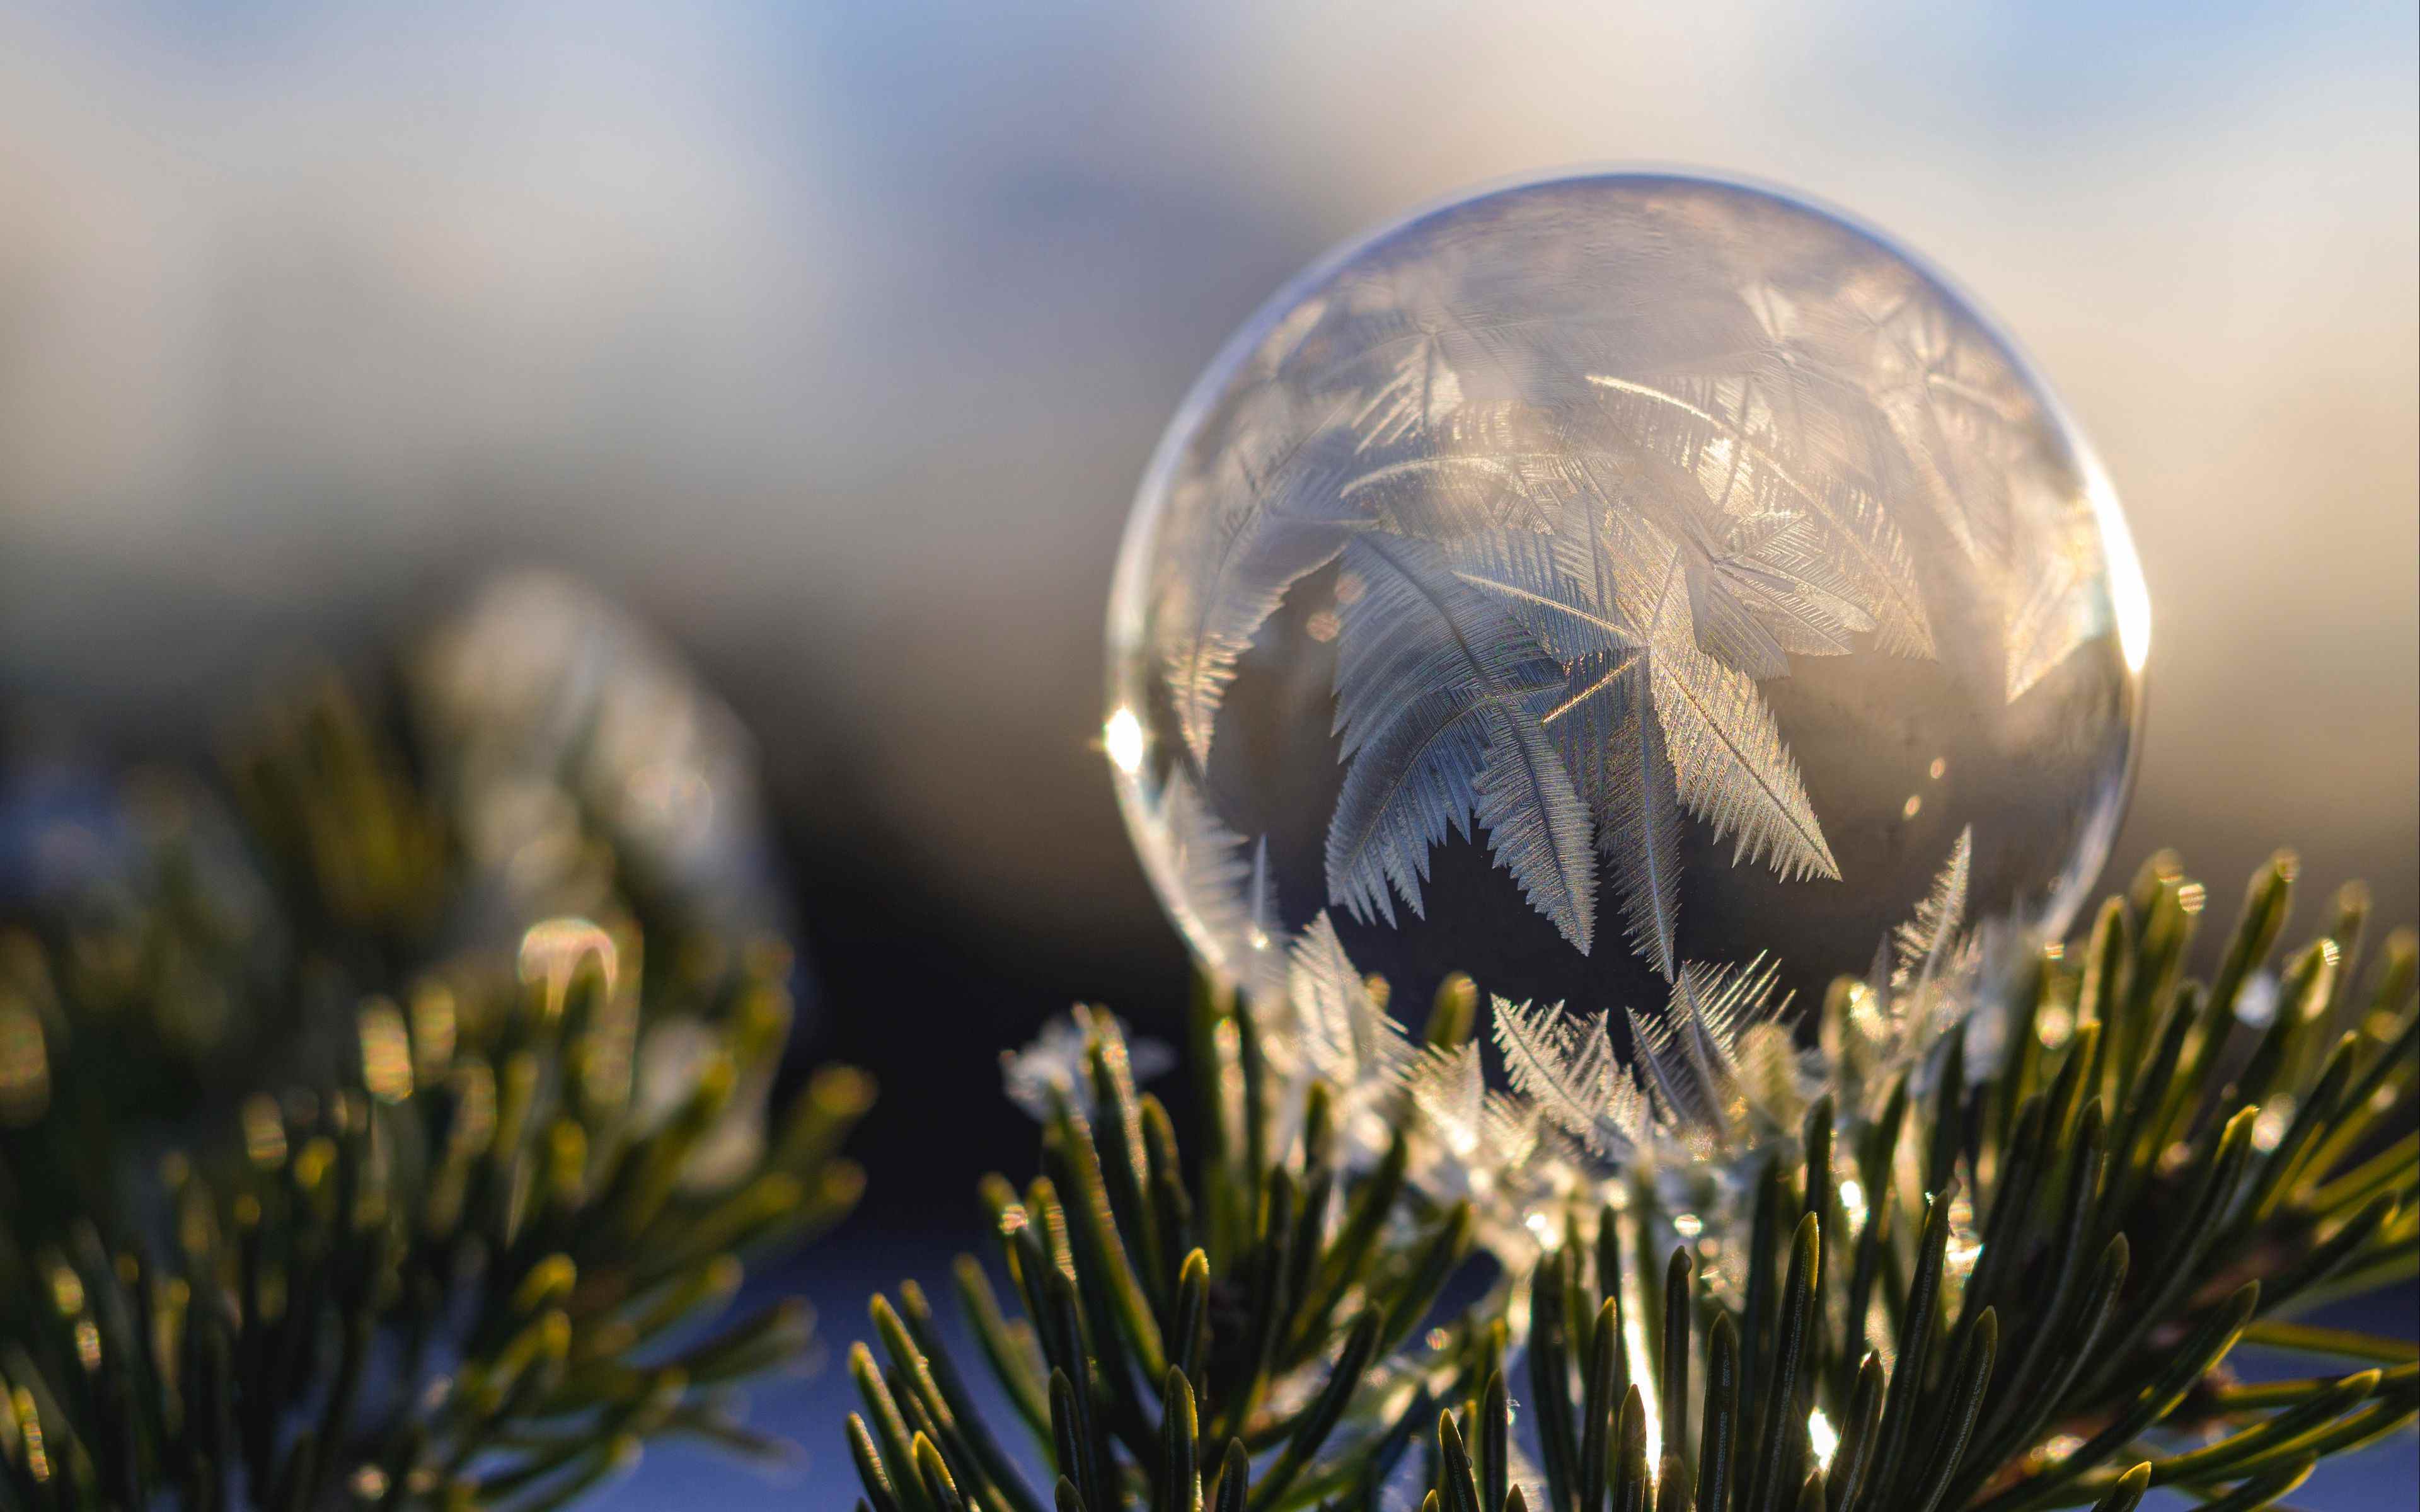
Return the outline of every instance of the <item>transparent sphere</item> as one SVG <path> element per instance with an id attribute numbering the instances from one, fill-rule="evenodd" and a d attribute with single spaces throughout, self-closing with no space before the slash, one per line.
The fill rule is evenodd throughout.
<path id="1" fill-rule="evenodd" d="M 2122 517 L 2082 436 L 2024 361 L 1959 292 L 1870 232 L 1772 192 L 1688 177 L 1607 174 L 1499 188 L 1433 209 L 1327 258 L 1274 299 L 1229 343 L 1186 400 L 1156 455 L 1128 524 L 1111 602 L 1107 744 L 1127 821 L 1160 899 L 1208 964 L 1249 986 L 1282 982 L 1287 951 L 1329 927 L 1356 970 L 1387 978 L 1408 1020 L 1450 971 L 1506 998 L 1655 1013 L 1682 980 L 1755 982 L 1758 998 L 1819 995 L 1831 977 L 1939 950 L 1990 919 L 2060 931 L 2102 863 L 2127 793 L 2149 608 Z"/>

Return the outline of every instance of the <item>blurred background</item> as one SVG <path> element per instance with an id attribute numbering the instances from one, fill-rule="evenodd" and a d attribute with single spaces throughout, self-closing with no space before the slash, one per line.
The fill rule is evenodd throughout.
<path id="1" fill-rule="evenodd" d="M 567 566 L 625 600 L 696 660 L 757 738 L 825 1008 L 803 1052 L 870 1065 L 891 1094 L 858 1143 L 874 1182 L 850 1241 L 825 1244 L 804 1279 L 848 1337 L 865 1288 L 967 1241 L 971 1177 L 1032 1137 L 998 1097 L 995 1055 L 1076 996 L 1111 1000 L 1147 1031 L 1172 1023 L 1185 964 L 1127 850 L 1097 749 L 1102 605 L 1120 528 L 1144 458 L 1182 392 L 1233 326 L 1330 242 L 1470 182 L 1562 164 L 1644 161 L 1711 166 L 1790 184 L 1856 211 L 1951 271 L 2026 345 L 2099 443 L 2133 523 L 2156 606 L 2149 739 L 2113 878 L 2169 843 L 2223 896 L 2276 843 L 2302 848 L 2307 893 L 2366 875 L 2388 921 L 2420 913 L 2420 43 L 2412 5 L 1731 5 L 1069 7 L 437 3 L 374 9 L 225 0 L 0 8 L 0 703 L 134 752 L 193 752 L 265 667 L 304 652 L 344 658 L 392 640 L 499 566 Z M 834 1470 L 830 1373 L 772 1408 Z M 674 1456 L 624 1489 L 628 1505 L 668 1504 L 682 1473 L 732 1479 Z"/>

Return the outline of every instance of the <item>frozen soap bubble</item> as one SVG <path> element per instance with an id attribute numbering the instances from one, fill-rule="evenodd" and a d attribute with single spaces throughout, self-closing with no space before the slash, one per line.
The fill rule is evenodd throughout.
<path id="1" fill-rule="evenodd" d="M 1127 822 L 1162 902 L 1213 969 L 1270 993 L 1309 948 L 1386 979 L 1405 1019 L 1455 970 L 1503 998 L 1655 1019 L 1685 995 L 1733 1021 L 1877 964 L 1917 969 L 1991 921 L 2060 931 L 2103 862 L 2127 791 L 2149 612 L 2123 518 L 2086 440 L 2037 377 L 1962 296 L 1873 233 L 1772 192 L 1691 177 L 1606 174 L 1497 189 L 1433 209 L 1326 259 L 1260 311 L 1197 382 L 1156 454 L 1127 528 L 1111 602 L 1107 743 Z"/>

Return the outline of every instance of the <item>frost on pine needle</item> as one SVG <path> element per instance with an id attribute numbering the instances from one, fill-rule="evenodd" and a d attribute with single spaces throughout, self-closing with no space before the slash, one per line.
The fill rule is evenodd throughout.
<path id="1" fill-rule="evenodd" d="M 1515 1251 L 1533 1241 L 1538 1218 L 1610 1181 L 1658 1174 L 1691 1189 L 1690 1204 L 1722 1215 L 1744 1202 L 1746 1184 L 1735 1167 L 1776 1141 L 1792 1141 L 1809 1105 L 1827 1090 L 1856 1106 L 1880 1095 L 1892 1076 L 1926 1065 L 1946 1034 L 2001 991 L 2002 936 L 1962 929 L 1968 843 L 1963 835 L 1928 897 L 1894 937 L 1871 980 L 1832 995 L 1816 1035 L 1807 1035 L 1776 986 L 1776 964 L 1761 955 L 1737 967 L 1682 962 L 1663 1004 L 1575 1013 L 1563 1006 L 1488 1000 L 1484 1035 L 1422 1042 L 1392 1013 L 1384 984 L 1357 972 L 1325 911 L 1294 941 L 1283 993 L 1242 997 L 1274 1088 L 1274 1127 L 1290 1132 L 1312 1080 L 1328 1089 L 1341 1158 L 1366 1165 L 1382 1157 L 1396 1128 L 1416 1134 L 1411 1180 L 1435 1196 L 1470 1200 L 1481 1230 Z M 1490 1047 L 1507 1088 L 1490 1086 Z M 1063 1047 L 1076 1031 L 1063 1026 L 1050 1031 Z"/>
<path id="2" fill-rule="evenodd" d="M 2295 1322 L 2303 1309 L 2413 1276 L 2420 1190 L 2407 1130 L 2420 1087 L 2414 936 L 2397 931 L 2365 966 L 2366 895 L 2347 889 L 2319 940 L 2276 961 L 2292 865 L 2264 867 L 2209 980 L 2186 972 L 2204 894 L 2162 856 L 2075 941 L 2032 949 L 1959 926 L 1946 904 L 1919 911 L 1923 948 L 1890 950 L 1873 978 L 1835 986 L 1804 1049 L 1757 971 L 1683 971 L 1635 1068 L 1610 1049 L 1622 1021 L 1498 1001 L 1483 1034 L 1467 982 L 1442 993 L 1418 1034 L 1397 1027 L 1382 989 L 1298 952 L 1307 996 L 1248 1005 L 1211 989 L 1196 999 L 1190 1047 L 1202 1128 L 1187 1159 L 1165 1110 L 1123 1076 L 1107 1018 L 1091 1018 L 1094 1117 L 1063 1103 L 1045 1124 L 1043 1180 L 985 1188 L 1015 1311 L 972 1259 L 958 1279 L 985 1357 L 1043 1447 L 1051 1499 L 989 1449 L 920 1292 L 875 1307 L 890 1369 L 864 1363 L 849 1441 L 873 1504 L 1030 1508 L 1448 1507 L 1500 1512 L 1819 1506 L 1854 1512 L 2028 1512 L 2069 1504 L 2131 1512 L 2153 1484 L 2246 1507 L 2282 1497 L 2318 1460 L 2408 1429 L 2420 1405 L 2411 1345 Z M 2246 1385 L 2228 1365 L 2239 1345 L 2304 1354 L 2315 1375 Z M 1469 1245 L 1481 1252 L 1467 1308 L 1429 1317 L 1435 1285 Z M 2236 1011 L 2264 972 L 2276 977 L 2276 1011 L 2254 1026 Z M 1347 1137 L 1342 1107 L 1371 1108 L 1384 1143 Z M 1509 1091 L 1484 1080 L 1491 1052 L 1509 1067 Z"/>
<path id="3" fill-rule="evenodd" d="M 1088 1119 L 1097 1113 L 1087 1059 L 1096 1033 L 1094 1019 L 1105 1019 L 1102 1027 L 1114 1031 L 1103 1037 L 1125 1064 L 1126 1072 L 1136 1084 L 1148 1083 L 1173 1068 L 1177 1059 L 1172 1049 L 1161 1041 L 1128 1037 L 1125 1024 L 1100 1010 L 1079 1008 L 1068 1016 L 1050 1020 L 1026 1047 L 1000 1053 L 1005 1092 L 1011 1102 L 1037 1120 L 1048 1120 L 1059 1099 L 1064 1099 Z"/>

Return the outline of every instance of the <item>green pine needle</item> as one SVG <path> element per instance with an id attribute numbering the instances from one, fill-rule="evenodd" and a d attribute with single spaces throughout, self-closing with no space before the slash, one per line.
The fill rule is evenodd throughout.
<path id="1" fill-rule="evenodd" d="M 1405 1348 L 1469 1242 L 1466 1210 L 1436 1211 L 1404 1181 L 1426 1135 L 1406 1124 L 1377 1165 L 1349 1180 L 1329 1163 L 1324 1091 L 1280 1149 L 1249 1020 L 1212 990 L 1197 995 L 1192 1036 L 1210 1122 L 1183 1180 L 1170 1135 L 1138 1166 L 1131 1130 L 1167 1130 L 1165 1111 L 1123 1082 L 1124 1051 L 1107 1014 L 1088 1015 L 1096 1127 L 1063 1104 L 1044 1134 L 1051 1183 L 991 1201 L 1012 1279 L 1047 1267 L 1056 1290 L 1094 1300 L 1059 1322 L 1008 1323 L 971 1261 L 960 1266 L 974 1331 L 1014 1402 L 1028 1395 L 1034 1339 L 1082 1428 L 1049 1450 L 1063 1504 L 1103 1512 L 1130 1507 L 1375 1508 L 1388 1484 L 1415 1474 L 1436 1512 L 1956 1512 L 2086 1506 L 2128 1512 L 2159 1485 L 2235 1508 L 2273 1504 L 2324 1458 L 2407 1430 L 2420 1409 L 2420 1350 L 2288 1320 L 2324 1300 L 2420 1274 L 2420 1161 L 2408 1135 L 2415 1112 L 2413 935 L 2396 933 L 2357 984 L 2366 894 L 2341 893 L 2328 933 L 2281 967 L 2273 1018 L 2248 1027 L 2237 1011 L 2284 934 L 2295 867 L 2283 856 L 2260 870 L 2210 984 L 2184 974 L 2203 893 L 2162 856 L 2100 915 L 2081 949 L 2045 958 L 2009 1019 L 2011 1050 L 1988 1075 L 1970 1075 L 1963 1034 L 1867 1106 L 1818 1101 L 1794 1138 L 1770 1148 L 1742 1236 L 1681 1229 L 1646 1181 L 1563 1216 L 1560 1242 L 1427 1342 Z M 2259 1387 L 2237 1385 L 2226 1362 L 2244 1341 L 2345 1363 L 2344 1372 Z M 1229 1444 L 1218 1465 L 1205 1468 L 1161 1429 L 1194 1401 Z M 1526 1320 L 1521 1403 L 1505 1389 L 1506 1320 Z M 1177 1363 L 1153 1401 L 1130 1390 L 1156 1343 Z M 1451 1003 L 1433 1016 L 1431 1037 L 1471 1032 Z M 1852 1011 L 1854 986 L 1829 995 L 1827 1014 Z M 1426 1446 L 1417 1466 L 1395 1458 L 1415 1437 Z M 869 1496 L 900 1472 L 872 1465 Z M 1147 1203 L 1146 1181 L 1182 1200 Z"/>
<path id="2" fill-rule="evenodd" d="M 446 943 L 476 886 L 459 793 L 423 781 L 435 762 L 333 679 L 271 707 L 229 760 L 242 849 L 213 841 L 205 789 L 138 787 L 152 829 L 128 881 L 33 915 L 0 943 L 0 1508 L 560 1507 L 628 1470 L 646 1439 L 676 1432 L 763 1458 L 785 1451 L 737 1422 L 731 1386 L 805 1354 L 805 1308 L 784 1302 L 718 1331 L 748 1257 L 784 1250 L 847 1211 L 862 1178 L 836 1150 L 871 1094 L 861 1074 L 835 1069 L 814 1077 L 754 1151 L 706 1174 L 707 1144 L 759 1118 L 741 1089 L 768 1085 L 789 1027 L 788 951 L 776 941 L 725 940 L 676 896 L 636 889 L 598 898 L 597 918 L 538 919 L 503 954 Z M 709 1045 L 690 1090 L 668 1118 L 648 1118 L 635 1101 L 635 1057 L 647 1027 L 677 1014 Z M 954 1495 L 926 1461 L 893 1478 L 862 1422 L 850 1434 L 874 1505 L 887 1509 Z M 615 841 L 601 824 L 584 837 L 598 855 Z"/>

